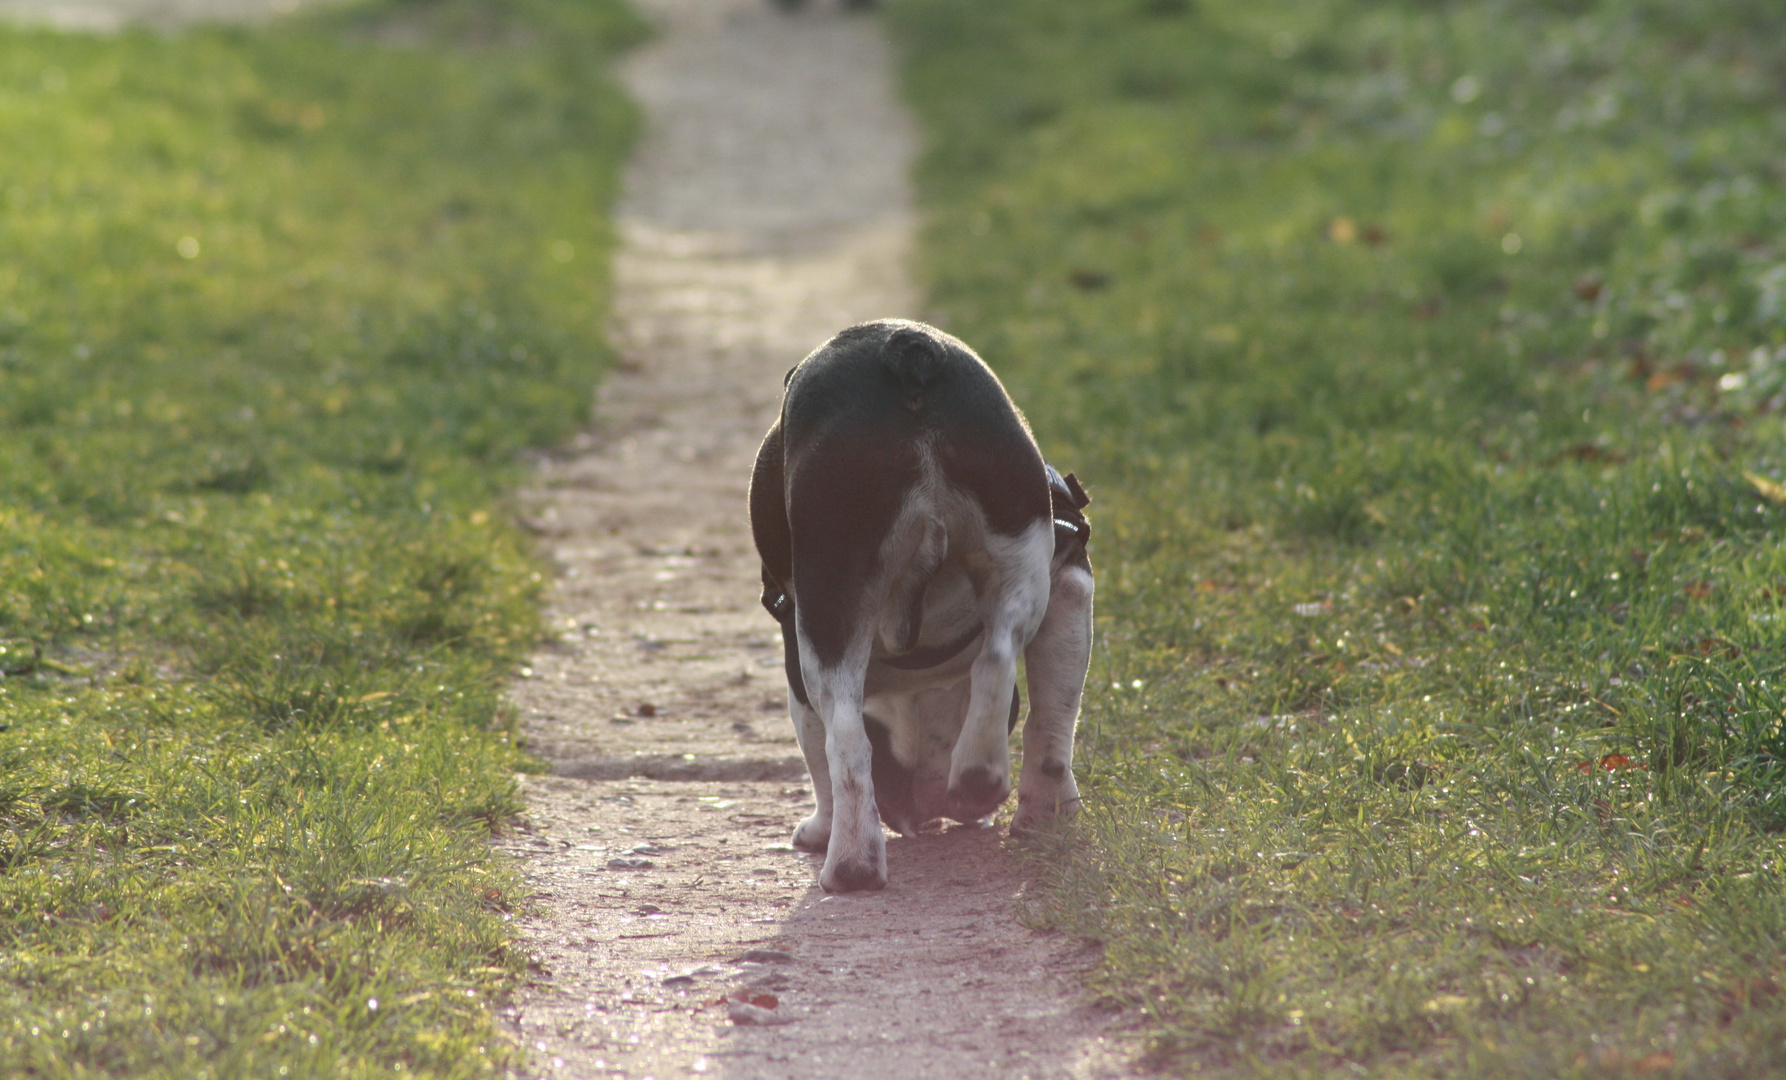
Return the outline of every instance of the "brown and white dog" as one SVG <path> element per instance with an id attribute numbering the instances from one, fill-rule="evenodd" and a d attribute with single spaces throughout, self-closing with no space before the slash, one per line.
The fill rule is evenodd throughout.
<path id="1" fill-rule="evenodd" d="M 960 340 L 922 323 L 888 319 L 847 328 L 789 372 L 781 415 L 761 445 L 750 490 L 750 520 L 763 568 L 763 604 L 782 625 L 792 718 L 814 787 L 817 810 L 794 832 L 795 847 L 827 852 L 820 883 L 831 892 L 881 888 L 888 878 L 882 822 L 905 835 L 938 818 L 984 823 L 1011 792 L 1008 740 L 1021 708 L 1015 682 L 1018 657 L 1025 659 L 1030 696 L 1015 833 L 1075 808 L 1078 797 L 1071 767 L 1074 733 L 1091 648 L 1093 580 L 1087 552 L 1086 494 L 1072 475 L 1062 477 L 1045 463 L 1022 417 L 989 367 Z"/>

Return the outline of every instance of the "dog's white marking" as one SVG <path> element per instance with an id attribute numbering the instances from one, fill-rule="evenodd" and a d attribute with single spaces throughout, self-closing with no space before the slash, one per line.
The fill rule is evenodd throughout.
<path id="1" fill-rule="evenodd" d="M 823 758 L 829 781 L 830 823 L 825 862 L 819 879 L 827 892 L 881 888 L 887 881 L 885 841 L 874 797 L 872 778 L 872 748 L 863 725 L 863 691 L 872 635 L 858 632 L 839 664 L 831 668 L 820 663 L 796 608 L 796 629 L 800 660 L 809 699 L 823 726 Z M 814 770 L 815 793 L 821 782 Z M 824 814 L 823 802 L 814 820 Z M 814 755 L 808 753 L 809 768 Z"/>
<path id="2" fill-rule="evenodd" d="M 812 780 L 816 805 L 815 813 L 797 827 L 792 841 L 795 847 L 810 851 L 824 851 L 828 846 L 832 825 L 833 800 L 823 721 L 818 712 L 790 693 L 789 704 L 798 742 Z"/>
<path id="3" fill-rule="evenodd" d="M 1051 520 L 1039 520 L 1014 539 L 987 532 L 982 539 L 990 567 L 989 578 L 978 599 L 985 636 L 971 671 L 969 701 L 961 732 L 951 756 L 949 790 L 959 798 L 990 802 L 979 813 L 991 813 L 1009 794 L 1009 740 L 1007 732 L 1018 657 L 1038 631 L 1048 607 L 1054 536 Z"/>
<path id="4" fill-rule="evenodd" d="M 1029 714 L 1024 727 L 1024 764 L 1018 792 L 1018 810 L 1012 824 L 1013 832 L 1022 832 L 1056 816 L 1076 811 L 1079 797 L 1071 767 L 1075 729 L 1092 642 L 1093 576 L 1079 565 L 1065 565 L 1053 573 L 1047 614 L 1025 653 L 1030 698 Z"/>

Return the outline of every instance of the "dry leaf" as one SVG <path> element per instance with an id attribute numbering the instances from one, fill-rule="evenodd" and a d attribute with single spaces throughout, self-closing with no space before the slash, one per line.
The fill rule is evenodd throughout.
<path id="1" fill-rule="evenodd" d="M 744 1001 L 731 1000 L 727 1002 L 728 1017 L 736 1025 L 773 1026 L 789 1023 L 794 1018 L 771 1009 Z"/>
<path id="2" fill-rule="evenodd" d="M 1423 1004 L 1422 1011 L 1431 1015 L 1435 1015 L 1453 1012 L 1466 1008 L 1471 1004 L 1471 999 L 1463 996 L 1446 994 L 1434 997 Z"/>
<path id="3" fill-rule="evenodd" d="M 1100 271 L 1085 269 L 1072 269 L 1068 275 L 1069 283 L 1079 290 L 1086 291 L 1097 291 L 1108 287 L 1112 282 L 1111 275 Z"/>
<path id="4" fill-rule="evenodd" d="M 1591 759 L 1578 763 L 1576 770 L 1583 773 L 1591 773 L 1598 769 L 1610 772 L 1622 769 L 1638 768 L 1643 769 L 1648 767 L 1642 763 L 1634 763 L 1627 755 L 1614 753 L 1602 756 L 1597 762 Z"/>
<path id="5" fill-rule="evenodd" d="M 1786 486 L 1745 469 L 1742 473 L 1743 477 L 1767 500 L 1778 505 L 1786 505 Z"/>

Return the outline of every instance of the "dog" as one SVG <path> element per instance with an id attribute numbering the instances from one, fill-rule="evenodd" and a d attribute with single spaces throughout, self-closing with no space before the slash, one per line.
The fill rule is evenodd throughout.
<path id="1" fill-rule="evenodd" d="M 884 320 L 849 327 L 788 372 L 781 413 L 761 444 L 749 490 L 750 522 L 762 565 L 763 605 L 782 626 L 791 716 L 814 788 L 816 811 L 794 832 L 794 847 L 826 855 L 819 882 L 828 893 L 879 888 L 888 881 L 883 823 L 905 836 L 940 818 L 985 825 L 1011 792 L 1008 740 L 1020 714 L 1016 661 L 1025 658 L 1030 700 L 1014 834 L 1076 809 L 1079 798 L 1071 766 L 1075 728 L 1091 651 L 1093 585 L 1084 487 L 1045 464 L 1025 421 L 990 368 L 960 340 L 921 322 Z"/>

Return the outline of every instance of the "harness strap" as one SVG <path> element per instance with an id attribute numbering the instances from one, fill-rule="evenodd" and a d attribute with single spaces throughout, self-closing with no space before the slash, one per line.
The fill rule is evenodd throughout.
<path id="1" fill-rule="evenodd" d="M 1047 469 L 1050 485 L 1051 507 L 1056 543 L 1056 558 L 1077 553 L 1072 550 L 1084 551 L 1091 534 L 1091 526 L 1082 511 L 1092 501 L 1074 474 L 1061 474 L 1050 465 Z"/>

